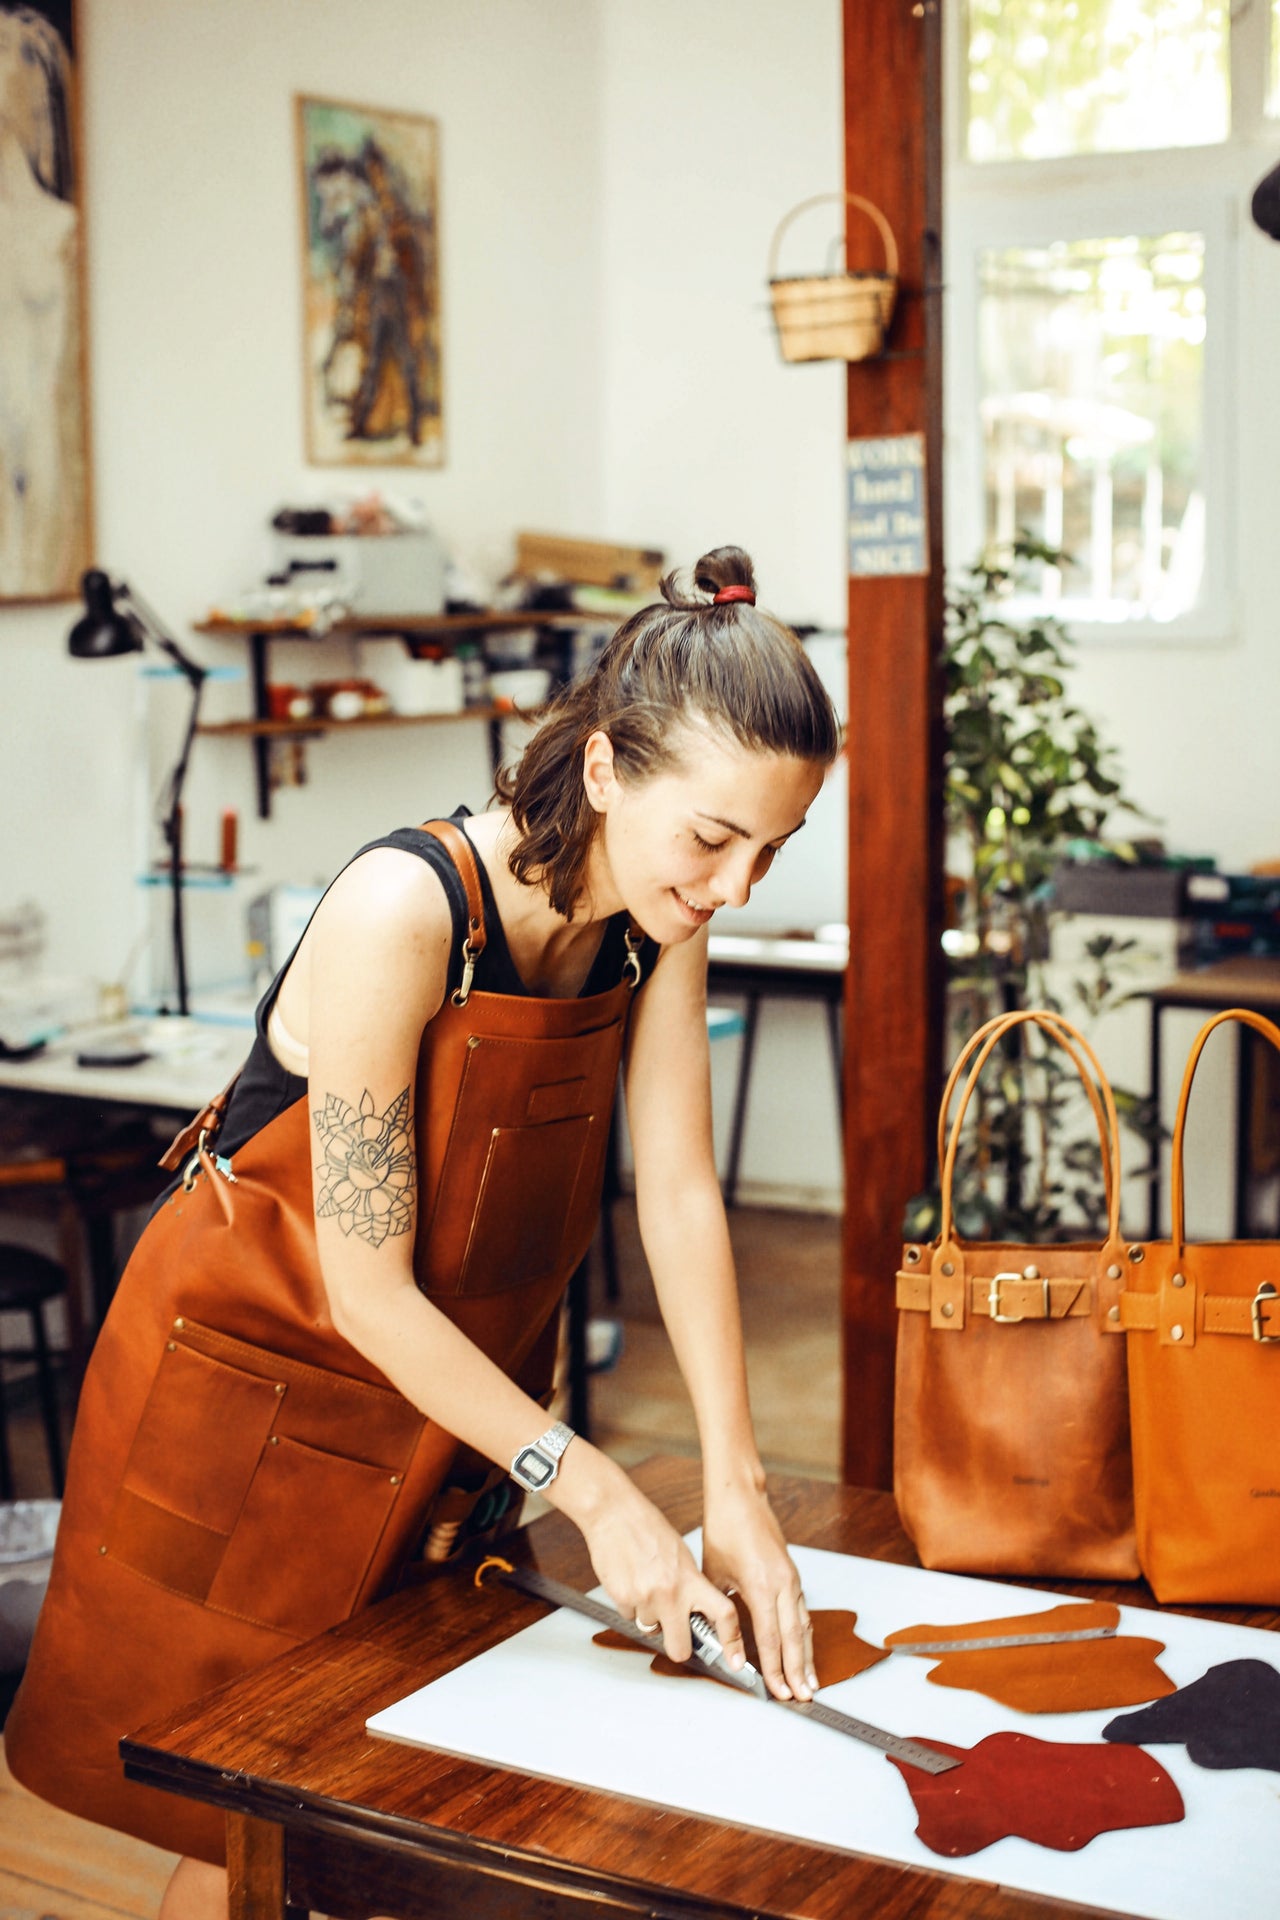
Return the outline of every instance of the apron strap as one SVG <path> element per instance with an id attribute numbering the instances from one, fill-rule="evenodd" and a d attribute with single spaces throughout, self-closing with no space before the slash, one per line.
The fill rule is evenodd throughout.
<path id="1" fill-rule="evenodd" d="M 466 834 L 452 820 L 425 822 L 421 830 L 437 839 L 449 855 L 463 884 L 467 902 L 468 928 L 462 944 L 463 978 L 451 998 L 454 1005 L 464 1006 L 469 996 L 476 963 L 486 944 L 483 902 L 475 852 Z"/>
<path id="2" fill-rule="evenodd" d="M 449 855 L 467 892 L 468 930 L 462 945 L 463 974 L 460 984 L 451 997 L 454 1005 L 464 1006 L 469 996 L 476 963 L 486 944 L 483 903 L 474 848 L 466 834 L 452 820 L 425 822 L 420 830 L 437 839 Z M 622 979 L 633 991 L 642 981 L 641 951 L 645 937 L 643 930 L 629 916 L 625 939 L 625 954 Z"/>
<path id="3" fill-rule="evenodd" d="M 159 1160 L 159 1166 L 170 1171 L 177 1171 L 198 1145 L 210 1145 L 217 1137 L 233 1090 L 239 1080 L 242 1069 L 238 1068 L 226 1085 L 178 1134 Z"/>

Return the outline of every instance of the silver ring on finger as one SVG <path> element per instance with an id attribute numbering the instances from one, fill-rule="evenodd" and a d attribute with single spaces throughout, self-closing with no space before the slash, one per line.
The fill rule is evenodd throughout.
<path id="1" fill-rule="evenodd" d="M 643 1621 L 637 1616 L 634 1623 L 638 1630 L 647 1635 L 653 1634 L 659 1631 L 660 1623 L 647 1623 Z"/>

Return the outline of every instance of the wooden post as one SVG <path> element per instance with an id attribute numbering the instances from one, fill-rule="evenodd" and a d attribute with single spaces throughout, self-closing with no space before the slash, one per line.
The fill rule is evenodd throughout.
<path id="1" fill-rule="evenodd" d="M 891 1486 L 895 1275 L 905 1203 L 927 1184 L 939 1088 L 942 1031 L 941 686 L 939 670 L 943 619 L 941 476 L 941 0 L 844 0 L 846 189 L 876 203 L 892 226 L 901 255 L 898 307 L 882 356 L 848 367 L 848 418 L 850 438 L 922 434 L 926 461 L 927 573 L 909 576 L 849 579 L 849 913 L 851 956 L 846 995 L 844 1326 L 844 1474 L 855 1485 Z M 849 209 L 849 260 L 865 264 L 876 241 L 855 209 Z"/>

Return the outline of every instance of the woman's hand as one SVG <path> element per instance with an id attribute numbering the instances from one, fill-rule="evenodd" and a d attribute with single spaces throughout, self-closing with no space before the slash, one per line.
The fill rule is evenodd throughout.
<path id="1" fill-rule="evenodd" d="M 799 1575 L 787 1551 L 785 1539 L 762 1486 L 735 1483 L 727 1486 L 707 1486 L 704 1495 L 703 1570 L 716 1587 L 737 1595 L 747 1606 L 754 1630 L 762 1675 L 776 1698 L 809 1700 L 819 1684 L 813 1666 L 812 1630 Z"/>
<path id="2" fill-rule="evenodd" d="M 618 1469 L 617 1484 L 592 1516 L 573 1516 L 581 1527 L 596 1574 L 618 1611 L 654 1633 L 656 1647 L 659 1630 L 667 1657 L 681 1664 L 693 1652 L 689 1618 L 694 1611 L 705 1616 L 724 1648 L 727 1665 L 739 1669 L 746 1660 L 738 1614 L 731 1598 L 702 1574 L 684 1541 L 656 1507 Z"/>

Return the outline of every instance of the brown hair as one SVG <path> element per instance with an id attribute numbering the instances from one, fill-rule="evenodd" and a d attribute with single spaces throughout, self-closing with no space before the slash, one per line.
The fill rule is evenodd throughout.
<path id="1" fill-rule="evenodd" d="M 745 599 L 716 605 L 713 596 L 726 586 L 755 590 L 752 562 L 740 548 L 720 547 L 703 556 L 693 569 L 692 588 L 682 591 L 675 572 L 660 581 L 661 600 L 638 611 L 617 630 L 587 673 L 561 692 L 516 767 L 499 773 L 497 797 L 510 806 L 520 839 L 509 866 L 521 883 L 544 885 L 554 910 L 568 917 L 582 890 L 586 862 L 599 820 L 583 789 L 582 768 L 586 740 L 599 729 L 609 736 L 620 775 L 635 780 L 662 771 L 679 759 L 679 725 L 691 718 L 704 720 L 752 748 L 830 765 L 839 750 L 839 727 L 832 703 L 799 640 L 786 626 Z"/>

